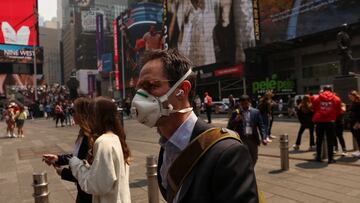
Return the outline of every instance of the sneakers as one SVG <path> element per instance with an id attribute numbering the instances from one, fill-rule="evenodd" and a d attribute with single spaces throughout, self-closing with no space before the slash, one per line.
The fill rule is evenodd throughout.
<path id="1" fill-rule="evenodd" d="M 316 147 L 317 146 L 313 145 L 309 147 L 308 151 L 315 151 Z"/>
<path id="2" fill-rule="evenodd" d="M 268 143 L 266 139 L 264 139 L 263 141 L 262 139 L 262 144 L 265 145 L 269 144 Z"/>
<path id="3" fill-rule="evenodd" d="M 348 156 L 348 153 L 345 151 L 344 150 L 341 154 L 341 156 Z"/>
<path id="4" fill-rule="evenodd" d="M 273 141 L 269 138 L 266 138 L 266 140 L 269 144 L 270 143 Z"/>
<path id="5" fill-rule="evenodd" d="M 352 153 L 352 156 L 355 157 L 360 158 L 360 151 L 359 151 Z"/>
<path id="6" fill-rule="evenodd" d="M 292 146 L 294 150 L 298 151 L 300 149 L 299 145 L 294 144 L 293 146 Z"/>

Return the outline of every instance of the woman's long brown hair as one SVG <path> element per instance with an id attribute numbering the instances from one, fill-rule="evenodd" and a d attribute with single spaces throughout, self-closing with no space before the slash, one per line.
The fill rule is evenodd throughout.
<path id="1" fill-rule="evenodd" d="M 89 126 L 88 117 L 90 117 L 90 112 L 89 110 L 91 106 L 91 101 L 89 98 L 81 97 L 79 98 L 77 98 L 74 102 L 74 111 L 76 118 L 77 123 L 81 129 L 83 133 L 87 136 L 88 136 L 91 134 L 91 130 Z"/>
<path id="2" fill-rule="evenodd" d="M 355 97 L 355 102 L 360 102 L 360 94 L 355 90 L 353 90 L 349 92 L 349 95 L 353 95 L 351 96 Z"/>
<path id="3" fill-rule="evenodd" d="M 92 149 L 91 151 L 94 142 L 92 137 L 91 135 L 91 131 L 88 119 L 91 115 L 90 113 L 91 105 L 91 99 L 84 97 L 79 97 L 81 98 L 77 98 L 74 102 L 74 115 L 72 116 L 76 117 L 76 121 L 80 128 L 79 134 L 77 140 L 82 136 L 86 136 L 88 141 L 88 151 L 87 158 L 92 157 Z"/>
<path id="4" fill-rule="evenodd" d="M 302 99 L 301 104 L 300 102 L 299 108 L 303 111 L 307 113 L 308 112 L 314 111 L 312 109 L 312 105 L 310 97 L 310 95 L 305 95 Z"/>
<path id="5" fill-rule="evenodd" d="M 97 97 L 92 103 L 92 114 L 89 118 L 90 124 L 94 142 L 98 137 L 107 132 L 110 131 L 117 135 L 119 137 L 122 148 L 124 159 L 127 164 L 129 165 L 130 151 L 126 142 L 126 137 L 118 115 L 117 107 L 114 102 L 107 98 L 103 97 Z M 93 157 L 91 157 L 90 160 L 91 162 Z"/>

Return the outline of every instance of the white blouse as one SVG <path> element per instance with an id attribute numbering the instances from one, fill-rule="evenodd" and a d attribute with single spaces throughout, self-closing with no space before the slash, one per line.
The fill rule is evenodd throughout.
<path id="1" fill-rule="evenodd" d="M 129 183 L 129 167 L 125 162 L 120 141 L 117 135 L 113 134 L 111 131 L 102 135 L 95 141 L 93 153 L 94 153 L 94 160 L 91 166 L 76 157 L 71 158 L 69 163 L 72 173 L 77 179 L 82 190 L 93 195 L 92 203 L 130 203 L 131 201 Z"/>

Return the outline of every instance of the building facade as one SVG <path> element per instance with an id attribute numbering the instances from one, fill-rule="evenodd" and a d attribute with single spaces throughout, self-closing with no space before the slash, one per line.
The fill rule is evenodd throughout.
<path id="1" fill-rule="evenodd" d="M 95 80 L 93 79 L 94 71 L 98 69 L 97 65 L 96 30 L 96 22 L 95 18 L 98 13 L 103 14 L 104 28 L 104 39 L 103 41 L 104 53 L 113 53 L 112 21 L 123 11 L 127 8 L 127 0 L 93 0 L 86 6 L 79 5 L 70 1 L 66 0 L 65 1 L 59 2 L 61 10 L 57 13 L 61 13 L 62 37 L 61 35 L 63 57 L 64 81 L 65 84 L 69 80 L 71 72 L 75 70 L 82 77 L 76 78 L 79 80 L 84 80 L 84 73 L 89 72 L 90 81 L 96 83 L 96 84 L 88 86 L 95 87 L 97 95 L 108 95 L 108 91 L 106 87 L 109 83 L 108 78 L 103 78 L 99 75 L 96 76 Z M 88 94 L 90 91 L 81 90 L 83 94 Z M 87 83 L 88 81 L 79 81 L 81 85 Z"/>
<path id="2" fill-rule="evenodd" d="M 40 33 L 40 46 L 42 46 L 44 51 L 44 56 L 43 71 L 45 82 L 45 83 L 50 84 L 58 83 L 59 85 L 61 82 L 61 77 L 62 73 L 61 69 L 60 50 L 60 30 L 52 27 L 40 27 L 39 31 Z M 47 25 L 45 21 L 44 25 Z"/>

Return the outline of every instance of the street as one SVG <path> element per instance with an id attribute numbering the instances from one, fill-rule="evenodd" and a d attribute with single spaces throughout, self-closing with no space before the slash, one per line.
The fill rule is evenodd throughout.
<path id="1" fill-rule="evenodd" d="M 255 168 L 259 188 L 264 194 L 269 203 L 294 202 L 360 202 L 360 161 L 349 156 L 345 157 L 336 156 L 337 163 L 328 166 L 326 162 L 322 163 L 313 162 L 313 152 L 306 151 L 308 147 L 308 131 L 304 133 L 300 151 L 294 152 L 290 147 L 290 170 L 285 172 L 280 170 L 279 147 L 278 136 L 285 133 L 289 134 L 289 147 L 294 143 L 299 125 L 297 122 L 289 122 L 275 121 L 272 133 L 278 137 L 267 146 L 261 146 L 259 152 L 259 159 Z M 0 202 L 8 203 L 33 202 L 32 173 L 46 171 L 48 175 L 50 202 L 54 203 L 75 202 L 76 188 L 73 183 L 62 181 L 53 169 L 42 162 L 40 157 L 44 153 L 67 153 L 72 152 L 73 145 L 77 135 L 78 126 L 56 128 L 53 120 L 38 119 L 26 121 L 24 129 L 25 138 L 9 138 L 1 137 L 0 142 Z M 127 139 L 132 155 L 132 160 L 130 168 L 130 183 L 132 202 L 147 202 L 147 189 L 145 161 L 147 155 L 157 155 L 159 149 L 158 136 L 155 129 L 150 129 L 131 119 L 126 119 L 124 122 Z M 228 119 L 218 116 L 212 120 L 216 126 L 225 126 Z M 348 149 L 352 149 L 352 141 L 350 133 L 346 132 L 344 136 Z M 5 123 L 1 123 L 2 135 L 5 135 Z"/>

